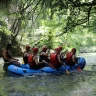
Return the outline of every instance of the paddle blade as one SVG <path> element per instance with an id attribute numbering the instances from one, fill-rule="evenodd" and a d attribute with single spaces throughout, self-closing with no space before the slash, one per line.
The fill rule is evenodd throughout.
<path id="1" fill-rule="evenodd" d="M 79 65 L 77 71 L 80 72 L 81 72 L 81 67 Z"/>
<path id="2" fill-rule="evenodd" d="M 66 69 L 66 73 L 69 74 L 71 73 Z"/>
<path id="3" fill-rule="evenodd" d="M 24 64 L 24 61 L 22 61 L 22 64 Z"/>

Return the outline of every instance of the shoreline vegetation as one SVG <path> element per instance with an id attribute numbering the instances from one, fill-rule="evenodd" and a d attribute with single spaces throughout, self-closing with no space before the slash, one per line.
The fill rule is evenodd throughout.
<path id="1" fill-rule="evenodd" d="M 96 46 L 90 47 L 86 46 L 88 47 L 82 47 L 84 48 L 77 49 L 77 54 L 87 54 L 85 53 L 89 54 L 92 53 L 96 53 Z M 23 51 L 22 50 L 18 50 L 18 48 L 16 52 L 16 48 L 14 52 L 13 51 L 12 49 L 12 53 L 14 53 L 13 56 L 16 57 L 22 57 L 23 53 Z M 0 51 L 0 59 L 2 56 L 2 51 Z M 70 51 L 70 50 L 69 49 L 69 51 Z"/>

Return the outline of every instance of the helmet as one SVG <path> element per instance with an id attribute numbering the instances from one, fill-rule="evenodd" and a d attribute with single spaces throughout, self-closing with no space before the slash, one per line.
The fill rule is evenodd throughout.
<path id="1" fill-rule="evenodd" d="M 72 48 L 71 52 L 72 50 L 72 52 L 76 52 L 76 48 Z"/>
<path id="2" fill-rule="evenodd" d="M 10 43 L 8 43 L 7 46 L 12 46 L 12 44 Z"/>
<path id="3" fill-rule="evenodd" d="M 35 53 L 39 52 L 38 51 L 38 48 L 34 47 L 33 49 L 32 47 L 32 52 Z"/>
<path id="4" fill-rule="evenodd" d="M 30 48 L 30 46 L 26 45 L 26 50 L 29 50 Z"/>
<path id="5" fill-rule="evenodd" d="M 56 47 L 58 48 L 55 48 L 55 51 L 60 51 L 60 48 Z"/>
<path id="6" fill-rule="evenodd" d="M 59 46 L 59 49 L 62 50 L 62 46 Z"/>
<path id="7" fill-rule="evenodd" d="M 11 42 L 10 44 L 9 42 L 6 47 L 6 49 L 10 49 L 12 46 Z"/>
<path id="8" fill-rule="evenodd" d="M 45 45 L 42 49 L 42 51 L 46 51 L 47 49 L 47 47 Z"/>

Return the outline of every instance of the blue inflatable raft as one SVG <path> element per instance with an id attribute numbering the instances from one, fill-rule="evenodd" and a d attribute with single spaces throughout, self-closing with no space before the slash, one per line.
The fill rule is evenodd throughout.
<path id="1" fill-rule="evenodd" d="M 8 68 L 8 72 L 11 72 L 15 74 L 22 75 L 23 76 L 27 74 L 28 75 L 34 74 L 37 73 L 62 73 L 66 71 L 66 68 L 69 72 L 74 71 L 76 71 L 78 68 L 79 67 L 82 69 L 85 67 L 86 63 L 85 59 L 81 57 L 78 58 L 78 63 L 71 67 L 66 65 L 67 66 L 62 65 L 58 70 L 56 69 L 54 69 L 48 66 L 40 69 L 38 70 L 36 70 L 30 69 L 28 64 L 24 65 L 26 64 L 21 64 L 21 67 L 20 67 L 13 65 L 9 65 Z"/>

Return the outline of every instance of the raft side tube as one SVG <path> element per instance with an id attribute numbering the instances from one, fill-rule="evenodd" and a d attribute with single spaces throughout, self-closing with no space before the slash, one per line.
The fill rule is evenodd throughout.
<path id="1" fill-rule="evenodd" d="M 8 66 L 8 71 L 18 74 L 23 75 L 31 73 L 41 73 L 41 70 L 37 70 L 29 69 L 24 68 L 12 65 Z"/>
<path id="2" fill-rule="evenodd" d="M 41 69 L 42 72 L 51 73 L 55 73 L 56 71 L 57 70 L 50 67 L 45 67 Z"/>

